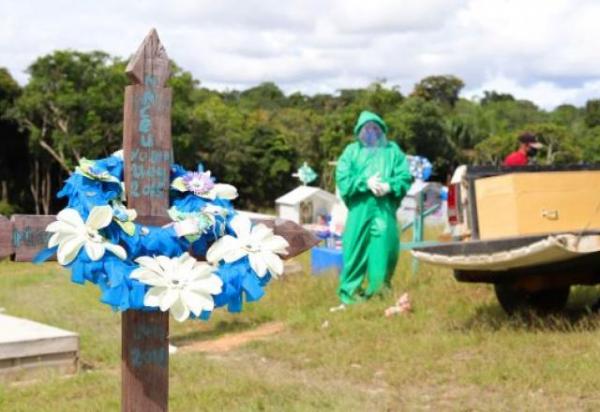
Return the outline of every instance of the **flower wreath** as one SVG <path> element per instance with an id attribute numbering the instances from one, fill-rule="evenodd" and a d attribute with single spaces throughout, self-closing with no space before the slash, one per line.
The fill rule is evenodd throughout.
<path id="1" fill-rule="evenodd" d="M 123 178 L 123 153 L 119 151 L 106 158 L 95 160 L 82 159 L 75 171 L 66 181 L 58 196 L 68 198 L 68 206 L 57 214 L 57 220 L 48 225 L 46 231 L 52 233 L 47 248 L 39 253 L 35 262 L 45 261 L 56 253 L 58 262 L 70 269 L 72 282 L 83 284 L 87 281 L 98 285 L 101 291 L 101 302 L 111 306 L 115 310 L 123 311 L 128 309 L 169 311 L 178 322 L 191 318 L 208 319 L 214 308 L 226 305 L 230 312 L 240 312 L 244 299 L 249 302 L 259 300 L 264 294 L 263 288 L 271 278 L 283 274 L 283 263 L 279 255 L 287 253 L 288 242 L 263 224 L 253 225 L 249 219 L 235 211 L 230 201 L 237 197 L 237 189 L 231 185 L 216 183 L 209 171 L 190 172 L 177 165 L 171 166 L 170 207 L 168 213 L 173 222 L 161 228 L 135 223 L 136 211 L 124 206 L 125 196 Z M 196 260 L 193 256 L 206 256 L 206 262 Z"/>

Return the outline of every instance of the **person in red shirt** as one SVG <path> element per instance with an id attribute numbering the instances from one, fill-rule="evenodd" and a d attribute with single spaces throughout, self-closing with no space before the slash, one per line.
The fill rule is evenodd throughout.
<path id="1" fill-rule="evenodd" d="M 538 142 L 536 136 L 528 131 L 519 136 L 519 149 L 509 154 L 504 160 L 503 165 L 506 166 L 523 166 L 528 165 L 529 159 L 534 157 L 539 149 L 543 147 L 542 143 Z"/>

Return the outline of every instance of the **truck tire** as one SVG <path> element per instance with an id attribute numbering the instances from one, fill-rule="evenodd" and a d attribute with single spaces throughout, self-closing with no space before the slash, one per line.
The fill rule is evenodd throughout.
<path id="1" fill-rule="evenodd" d="M 509 314 L 532 310 L 540 314 L 546 314 L 563 310 L 569 297 L 570 287 L 566 286 L 557 288 L 537 290 L 538 291 L 528 291 L 523 289 L 517 288 L 512 285 L 500 284 L 495 284 L 494 287 L 496 296 L 502 308 Z"/>

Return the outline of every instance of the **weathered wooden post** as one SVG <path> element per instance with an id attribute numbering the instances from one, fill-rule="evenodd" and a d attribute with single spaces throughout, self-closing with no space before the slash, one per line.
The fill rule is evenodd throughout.
<path id="1" fill-rule="evenodd" d="M 169 205 L 169 177 L 172 160 L 171 119 L 171 89 L 164 86 L 170 75 L 169 60 L 156 32 L 152 28 L 125 70 L 133 84 L 126 87 L 125 92 L 123 133 L 125 190 L 129 208 L 135 209 L 138 214 L 137 221 L 142 224 L 157 225 L 168 223 L 167 212 Z M 166 411 L 168 407 L 168 346 L 169 312 L 150 312 L 129 310 L 122 313 L 122 410 L 127 412 L 138 411 L 143 412 Z"/>

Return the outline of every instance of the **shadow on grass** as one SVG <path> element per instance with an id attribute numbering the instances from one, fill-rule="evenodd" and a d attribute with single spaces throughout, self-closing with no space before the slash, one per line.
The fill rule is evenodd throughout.
<path id="1" fill-rule="evenodd" d="M 455 329 L 464 331 L 481 330 L 490 330 L 495 331 L 507 329 L 511 330 L 563 332 L 567 333 L 571 332 L 594 331 L 600 329 L 600 312 L 592 310 L 592 306 L 599 300 L 598 289 L 594 287 L 573 287 L 571 293 L 567 307 L 562 311 L 549 314 L 540 314 L 534 311 L 521 312 L 510 315 L 505 312 L 497 302 L 482 305 L 476 308 L 474 314 L 462 324 L 455 325 Z"/>
<path id="2" fill-rule="evenodd" d="M 202 329 L 197 329 L 187 333 L 183 333 L 171 336 L 171 343 L 177 346 L 183 346 L 190 343 L 211 340 L 222 336 L 226 334 L 251 330 L 256 328 L 264 323 L 273 320 L 266 318 L 260 318 L 262 319 L 244 320 L 240 319 L 222 320 L 215 323 L 210 330 Z"/>

